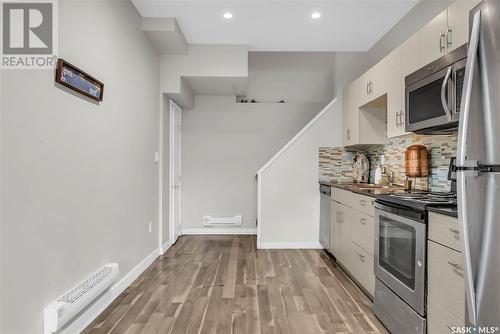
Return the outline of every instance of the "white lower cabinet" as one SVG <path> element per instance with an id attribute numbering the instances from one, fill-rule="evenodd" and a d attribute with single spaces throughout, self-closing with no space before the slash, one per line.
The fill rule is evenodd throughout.
<path id="1" fill-rule="evenodd" d="M 464 326 L 465 303 L 465 289 L 462 253 L 449 247 L 455 245 L 455 240 L 446 236 L 445 229 L 451 229 L 450 226 L 454 229 L 458 222 L 457 218 L 452 218 L 439 214 L 431 213 L 429 217 L 428 263 L 427 321 L 428 334 L 432 334 L 451 333 L 451 327 L 460 327 Z"/>
<path id="2" fill-rule="evenodd" d="M 352 241 L 352 252 L 350 262 L 351 267 L 349 269 L 354 278 L 360 283 L 371 296 L 375 295 L 374 294 L 375 277 L 374 272 L 374 260 L 372 255 L 358 245 Z"/>
<path id="3" fill-rule="evenodd" d="M 375 279 L 374 272 L 373 252 L 374 244 L 374 215 L 373 198 L 343 190 L 336 188 L 332 188 L 331 215 L 331 251 L 337 260 L 364 289 L 369 295 L 373 296 Z"/>
<path id="4" fill-rule="evenodd" d="M 331 201 L 331 251 L 338 261 L 340 261 L 345 267 L 349 261 L 349 248 L 349 243 L 351 238 L 350 229 L 348 222 L 349 219 L 347 215 L 349 214 L 350 208 L 345 205 L 335 201 Z"/>

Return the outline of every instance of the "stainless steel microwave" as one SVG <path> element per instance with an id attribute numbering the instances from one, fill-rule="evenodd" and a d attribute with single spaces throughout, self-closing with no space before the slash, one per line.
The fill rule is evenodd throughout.
<path id="1" fill-rule="evenodd" d="M 467 43 L 453 51 L 433 62 L 411 74 L 405 78 L 406 107 L 406 116 L 405 131 L 426 134 L 444 133 L 457 131 L 465 70 L 467 54 Z"/>

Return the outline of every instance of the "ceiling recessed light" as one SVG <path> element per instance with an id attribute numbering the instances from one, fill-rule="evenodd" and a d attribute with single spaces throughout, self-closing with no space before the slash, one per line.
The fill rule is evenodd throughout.
<path id="1" fill-rule="evenodd" d="M 230 12 L 226 12 L 223 14 L 223 18 L 227 19 L 231 19 L 233 18 L 233 14 Z"/>
<path id="2" fill-rule="evenodd" d="M 314 12 L 311 14 L 311 18 L 314 19 L 319 19 L 321 17 L 321 13 L 319 12 Z"/>

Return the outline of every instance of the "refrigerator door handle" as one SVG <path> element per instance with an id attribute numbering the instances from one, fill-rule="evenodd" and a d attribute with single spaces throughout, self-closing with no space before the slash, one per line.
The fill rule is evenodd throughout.
<path id="1" fill-rule="evenodd" d="M 452 68 L 450 65 L 447 70 L 445 77 L 442 84 L 441 91 L 441 102 L 444 110 L 448 118 L 448 121 L 452 121 L 452 115 L 450 109 L 448 105 L 447 96 L 447 89 L 449 80 L 452 73 Z"/>
<path id="2" fill-rule="evenodd" d="M 470 101 L 472 93 L 472 86 L 474 70 L 477 59 L 477 55 L 479 42 L 480 24 L 480 11 L 478 11 L 474 14 L 473 25 L 471 31 L 471 35 L 469 43 L 468 56 L 465 70 L 464 83 L 462 95 L 461 108 L 459 127 L 458 141 L 456 165 L 460 167 L 465 165 L 466 155 L 466 144 L 470 111 Z"/>
<path id="3" fill-rule="evenodd" d="M 470 109 L 470 101 L 472 94 L 472 88 L 474 69 L 476 65 L 478 49 L 480 29 L 480 11 L 477 11 L 474 15 L 470 38 L 467 62 L 465 71 L 464 86 L 462 95 L 461 110 L 459 130 L 457 154 L 456 165 L 462 167 L 466 165 L 466 145 L 469 119 Z M 468 220 L 467 213 L 466 178 L 466 171 L 459 171 L 457 174 L 458 198 L 458 204 L 459 218 L 462 235 L 464 255 L 465 259 L 464 264 L 466 305 L 468 309 L 466 322 L 473 325 L 477 324 L 476 296 L 472 268 L 471 252 L 470 248 Z"/>

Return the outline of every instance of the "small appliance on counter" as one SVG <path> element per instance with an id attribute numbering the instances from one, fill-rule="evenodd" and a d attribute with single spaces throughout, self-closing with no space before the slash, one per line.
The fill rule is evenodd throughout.
<path id="1" fill-rule="evenodd" d="M 429 164 L 429 155 L 426 147 L 420 144 L 416 144 L 408 147 L 405 153 L 405 174 L 406 176 L 405 189 L 410 190 L 412 182 L 407 178 L 426 178 L 428 188 Z M 415 182 L 413 182 L 413 186 L 415 186 Z"/>

